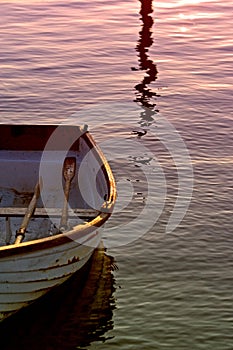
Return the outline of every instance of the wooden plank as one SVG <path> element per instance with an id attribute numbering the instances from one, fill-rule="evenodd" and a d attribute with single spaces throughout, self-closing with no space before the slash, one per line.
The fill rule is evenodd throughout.
<path id="1" fill-rule="evenodd" d="M 4 207 L 0 208 L 0 217 L 20 217 L 24 216 L 26 212 L 26 208 L 18 207 Z M 62 208 L 36 208 L 33 217 L 60 217 L 62 213 Z M 97 216 L 97 215 L 101 212 L 94 209 L 74 209 L 68 211 L 68 216 L 71 217 L 78 217 L 83 218 L 81 217 L 93 218 Z"/>

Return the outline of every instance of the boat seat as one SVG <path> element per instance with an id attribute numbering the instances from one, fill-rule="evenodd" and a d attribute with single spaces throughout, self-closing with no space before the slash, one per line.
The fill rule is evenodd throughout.
<path id="1" fill-rule="evenodd" d="M 61 217 L 62 213 L 62 209 L 60 208 L 36 208 L 33 214 L 33 218 L 39 217 L 37 218 L 56 217 Z M 93 218 L 97 216 L 100 212 L 100 211 L 93 209 L 70 209 L 68 212 L 68 217 L 73 217 L 73 218 L 77 217 L 82 218 Z M 27 208 L 19 207 L 4 207 L 0 208 L 0 217 L 22 217 L 25 215 L 26 211 Z"/>

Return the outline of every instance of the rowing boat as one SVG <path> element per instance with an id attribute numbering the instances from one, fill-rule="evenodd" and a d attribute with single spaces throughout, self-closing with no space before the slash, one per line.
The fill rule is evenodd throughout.
<path id="1" fill-rule="evenodd" d="M 80 269 L 87 263 L 101 239 L 101 231 L 104 224 L 110 217 L 116 200 L 116 190 L 114 178 L 110 167 L 104 156 L 86 127 L 82 127 L 67 125 L 0 125 L 0 321 L 29 305 L 55 287 L 66 281 L 70 276 Z"/>

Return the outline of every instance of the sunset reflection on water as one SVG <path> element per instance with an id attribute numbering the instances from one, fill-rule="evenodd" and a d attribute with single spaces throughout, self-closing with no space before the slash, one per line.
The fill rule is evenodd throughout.
<path id="1" fill-rule="evenodd" d="M 233 349 L 232 322 L 233 303 L 232 256 L 232 232 L 233 222 L 232 179 L 233 129 L 232 96 L 233 77 L 232 72 L 232 1 L 202 0 L 187 1 L 183 0 L 156 1 L 144 0 L 112 1 L 106 0 L 88 1 L 46 1 L 1 1 L 0 44 L 0 122 L 46 123 L 63 122 L 76 115 L 76 122 L 95 126 L 94 135 L 97 142 L 105 140 L 107 145 L 111 145 L 113 140 L 136 141 L 138 145 L 147 147 L 143 160 L 148 158 L 148 152 L 158 159 L 167 177 L 168 183 L 166 200 L 168 207 L 148 233 L 133 243 L 111 252 L 117 261 L 115 300 L 116 308 L 111 315 L 113 323 L 101 341 L 94 342 L 89 348 L 112 350 L 118 348 L 122 350 L 136 349 L 151 350 L 157 346 L 160 350 L 201 349 Z M 156 124 L 160 116 L 173 125 L 189 150 L 194 171 L 194 189 L 191 204 L 182 222 L 172 234 L 164 235 L 164 229 L 177 191 L 177 171 L 166 149 L 159 143 Z M 138 165 L 134 161 L 138 156 L 136 148 L 134 157 L 124 149 L 116 149 L 120 159 L 110 159 L 117 178 L 124 178 L 127 188 L 136 183 L 138 190 L 131 203 L 134 210 L 124 210 L 111 220 L 112 227 L 119 225 L 123 219 L 130 221 L 148 193 L 148 187 Z M 132 134 L 132 129 L 147 129 L 147 134 L 140 138 Z M 159 183 L 155 181 L 154 191 L 160 190 Z M 154 196 L 154 203 L 158 204 L 158 196 Z M 139 224 L 146 227 L 146 220 Z"/>

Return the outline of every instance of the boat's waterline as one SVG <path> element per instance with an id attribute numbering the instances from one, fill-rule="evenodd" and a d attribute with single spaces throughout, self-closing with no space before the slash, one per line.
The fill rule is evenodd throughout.
<path id="1" fill-rule="evenodd" d="M 35 301 L 53 288 L 61 284 L 86 264 L 100 243 L 102 226 L 110 217 L 116 197 L 116 189 L 112 172 L 102 152 L 97 146 L 89 133 L 77 127 L 65 126 L 12 126 L 0 125 L 0 132 L 4 131 L 6 145 L 1 140 L 1 149 L 2 165 L 6 170 L 1 178 L 1 205 L 0 210 L 1 232 L 0 263 L 0 321 Z M 58 172 L 62 163 L 68 164 L 75 161 L 74 173 L 67 188 L 67 179 L 69 172 L 64 174 L 64 165 L 63 170 L 64 181 L 60 183 L 56 182 L 56 176 L 48 178 L 51 170 Z M 43 197 L 42 190 L 34 208 L 27 222 L 28 213 L 31 206 L 30 194 L 33 190 L 33 186 L 42 173 L 40 186 L 47 187 Z M 83 183 L 86 187 L 85 199 L 81 194 L 79 178 L 80 163 L 83 159 L 86 172 Z M 52 160 L 53 166 L 47 161 L 47 167 L 44 178 L 40 167 L 45 148 L 49 148 L 49 156 Z M 54 133 L 58 133 L 60 149 L 67 147 L 65 160 L 57 158 L 58 153 L 53 138 Z M 20 225 L 19 233 L 26 221 L 27 225 L 23 231 L 22 237 L 25 241 L 20 241 L 14 238 L 12 232 Z M 45 196 L 53 192 L 54 188 L 53 203 L 53 208 L 46 206 Z M 97 206 L 100 210 L 93 210 L 87 209 L 91 202 L 93 209 Z M 84 215 L 83 219 L 74 213 L 78 212 Z M 66 225 L 66 229 L 61 228 L 61 222 Z M 57 195 L 59 185 L 61 194 Z M 5 157 L 10 151 L 10 158 Z M 21 151 L 15 148 L 20 145 Z M 26 186 L 28 192 L 24 193 Z M 21 176 L 16 176 L 19 171 Z M 50 230 L 53 225 L 54 231 Z M 91 156 L 87 157 L 89 151 Z"/>

